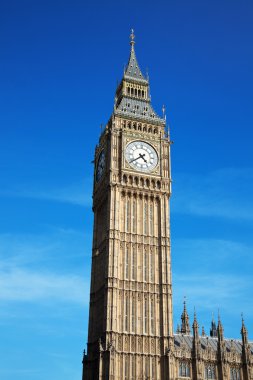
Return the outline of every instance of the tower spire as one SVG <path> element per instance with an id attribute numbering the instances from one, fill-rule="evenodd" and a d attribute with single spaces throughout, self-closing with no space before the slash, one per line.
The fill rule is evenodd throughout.
<path id="1" fill-rule="evenodd" d="M 190 334 L 190 330 L 189 317 L 186 307 L 186 301 L 184 298 L 184 306 L 183 311 L 181 317 L 182 322 L 181 325 L 181 333 L 186 334 Z"/>

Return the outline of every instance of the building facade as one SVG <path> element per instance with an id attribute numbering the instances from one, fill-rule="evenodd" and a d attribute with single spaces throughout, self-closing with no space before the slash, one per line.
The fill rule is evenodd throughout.
<path id="1" fill-rule="evenodd" d="M 88 338 L 87 351 L 83 358 L 83 380 L 138 380 L 143 379 L 161 380 L 187 378 L 199 379 L 244 380 L 253 379 L 252 366 L 252 347 L 248 341 L 246 327 L 242 324 L 242 342 L 225 340 L 220 319 L 217 328 L 213 320 L 211 337 L 206 337 L 203 331 L 201 337 L 195 315 L 192 335 L 185 304 L 182 316 L 182 326 L 173 334 L 170 235 L 170 213 L 169 208 L 171 192 L 170 137 L 166 128 L 165 116 L 159 117 L 152 107 L 149 90 L 149 79 L 142 74 L 136 58 L 134 35 L 132 31 L 130 38 L 131 47 L 129 60 L 122 79 L 116 91 L 113 113 L 100 137 L 98 146 L 95 148 L 93 202 L 94 221 Z"/>

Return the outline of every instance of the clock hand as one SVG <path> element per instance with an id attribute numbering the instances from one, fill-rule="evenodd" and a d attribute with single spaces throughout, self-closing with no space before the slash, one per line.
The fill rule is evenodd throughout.
<path id="1" fill-rule="evenodd" d="M 139 153 L 139 157 L 136 158 L 128 162 L 130 163 L 134 162 L 134 161 L 139 159 L 140 158 L 144 158 L 140 156 L 142 155 Z"/>
<path id="2" fill-rule="evenodd" d="M 140 155 L 140 159 L 141 157 L 144 161 L 145 162 L 147 163 L 147 160 L 144 158 L 145 154 L 146 153 L 142 154 L 138 154 Z"/>

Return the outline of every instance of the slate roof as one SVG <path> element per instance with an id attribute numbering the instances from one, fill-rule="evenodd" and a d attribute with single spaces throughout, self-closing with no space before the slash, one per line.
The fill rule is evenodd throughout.
<path id="1" fill-rule="evenodd" d="M 165 121 L 157 115 L 152 107 L 151 103 L 144 100 L 136 99 L 129 97 L 124 97 L 123 96 L 115 111 L 115 114 L 119 114 L 124 116 L 137 117 L 144 120 L 148 120 L 151 122 L 158 122 L 159 124 L 163 123 L 164 125 Z"/>
<path id="2" fill-rule="evenodd" d="M 134 41 L 131 41 L 131 48 L 130 55 L 126 70 L 125 69 L 124 78 L 127 79 L 131 79 L 136 80 L 142 82 L 146 82 L 147 84 L 147 79 L 144 77 L 141 71 L 137 61 L 134 46 Z"/>
<path id="3" fill-rule="evenodd" d="M 193 337 L 192 335 L 180 334 L 174 334 L 174 341 L 175 347 L 181 348 L 180 347 L 185 344 L 187 348 L 191 350 L 192 348 L 193 341 Z M 201 347 L 206 350 L 209 346 L 213 351 L 217 351 L 217 348 L 218 338 L 209 337 L 202 337 L 201 335 L 200 339 Z M 236 351 L 234 352 L 241 354 L 242 352 L 242 343 L 240 340 L 232 339 L 224 339 L 225 344 L 227 352 L 231 352 L 232 347 Z M 251 352 L 253 355 L 253 342 L 249 342 L 251 348 Z"/>

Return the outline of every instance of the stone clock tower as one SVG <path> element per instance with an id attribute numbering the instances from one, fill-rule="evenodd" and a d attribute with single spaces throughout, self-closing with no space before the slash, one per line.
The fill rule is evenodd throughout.
<path id="1" fill-rule="evenodd" d="M 158 116 L 152 108 L 149 91 L 149 79 L 142 74 L 137 62 L 134 47 L 134 35 L 132 31 L 131 37 L 131 48 L 129 61 L 122 80 L 117 88 L 113 113 L 101 136 L 95 151 L 95 161 L 93 200 L 94 222 L 88 339 L 88 351 L 83 360 L 83 380 L 129 380 L 144 379 L 163 380 L 168 379 L 170 371 L 169 349 L 173 344 L 171 266 L 170 241 L 169 200 L 171 192 L 170 155 L 170 141 L 165 129 L 165 119 Z"/>

